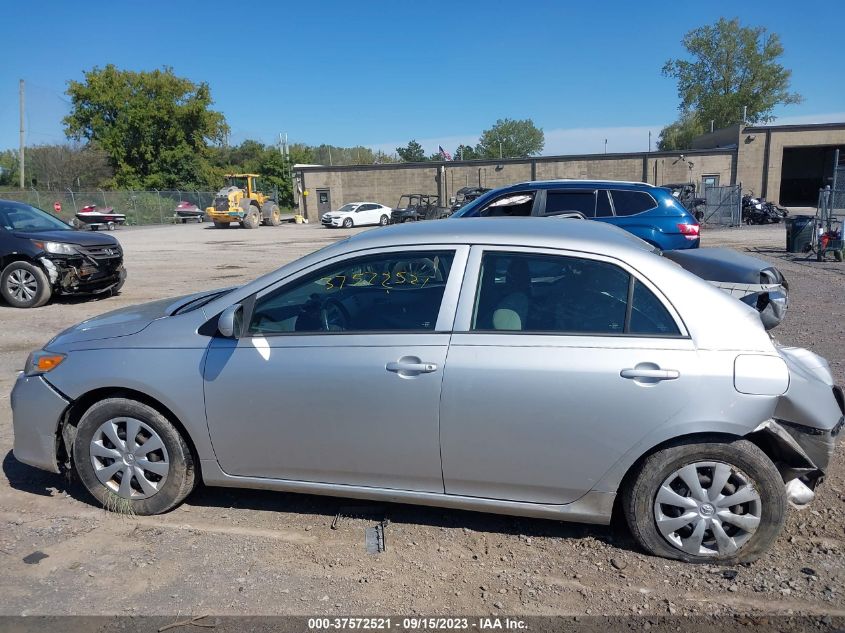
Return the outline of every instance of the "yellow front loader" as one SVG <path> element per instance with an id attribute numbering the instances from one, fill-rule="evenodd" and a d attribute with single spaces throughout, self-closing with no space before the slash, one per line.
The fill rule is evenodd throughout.
<path id="1" fill-rule="evenodd" d="M 257 174 L 226 174 L 226 186 L 216 194 L 213 205 L 206 209 L 206 213 L 212 220 L 216 228 L 229 228 L 233 222 L 238 222 L 243 228 L 253 229 L 258 227 L 261 223 L 268 226 L 278 226 L 281 222 L 281 213 L 276 201 L 256 189 L 256 179 L 261 177 Z"/>

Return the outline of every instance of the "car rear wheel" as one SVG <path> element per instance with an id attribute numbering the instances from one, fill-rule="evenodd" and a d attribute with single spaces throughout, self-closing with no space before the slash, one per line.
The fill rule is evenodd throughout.
<path id="1" fill-rule="evenodd" d="M 182 502 L 195 486 L 195 469 L 192 454 L 184 439 L 170 421 L 152 407 L 134 400 L 122 398 L 109 398 L 95 404 L 81 417 L 73 447 L 73 462 L 78 475 L 89 492 L 107 509 L 128 514 L 149 515 L 166 512 Z"/>
<path id="2" fill-rule="evenodd" d="M 343 222 L 343 227 L 348 229 L 353 227 L 353 220 L 350 218 L 346 218 Z"/>
<path id="3" fill-rule="evenodd" d="M 755 560 L 771 546 L 781 531 L 785 517 L 786 501 L 783 481 L 773 463 L 761 449 L 746 440 L 724 441 L 715 440 L 710 442 L 685 442 L 659 450 L 645 459 L 623 492 L 622 501 L 626 519 L 633 536 L 642 548 L 654 555 L 696 563 L 749 562 Z"/>
<path id="4" fill-rule="evenodd" d="M 25 261 L 15 261 L 6 266 L 0 275 L 0 292 L 7 303 L 14 307 L 21 308 L 32 308 L 39 307 L 48 302 L 52 294 L 52 289 L 45 273 L 38 265 Z"/>
<path id="5" fill-rule="evenodd" d="M 387 215 L 382 215 L 379 222 L 380 226 L 384 226 L 388 225 L 389 221 L 389 219 Z"/>

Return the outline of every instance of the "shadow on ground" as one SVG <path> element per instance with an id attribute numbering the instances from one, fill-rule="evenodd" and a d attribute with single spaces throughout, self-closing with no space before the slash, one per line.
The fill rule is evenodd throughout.
<path id="1" fill-rule="evenodd" d="M 328 523 L 353 519 L 363 519 L 377 523 L 384 520 L 394 523 L 456 529 L 464 528 L 477 532 L 516 536 L 579 539 L 592 537 L 602 542 L 628 550 L 637 551 L 618 510 L 614 512 L 614 519 L 610 526 L 590 525 L 468 511 L 343 498 L 257 490 L 207 487 L 201 485 L 186 499 L 190 505 L 197 508 L 238 509 L 246 510 L 320 516 Z M 97 505 L 96 501 L 76 479 L 63 475 L 45 472 L 17 461 L 9 450 L 2 463 L 3 472 L 12 488 L 23 492 L 45 496 L 53 496 L 66 493 L 74 499 L 89 505 Z"/>

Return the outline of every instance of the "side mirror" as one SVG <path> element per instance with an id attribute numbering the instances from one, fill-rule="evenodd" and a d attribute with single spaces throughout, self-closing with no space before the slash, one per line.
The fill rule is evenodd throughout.
<path id="1" fill-rule="evenodd" d="M 220 315 L 218 319 L 217 326 L 218 332 L 223 336 L 229 338 L 238 338 L 241 332 L 242 318 L 242 304 L 235 304 L 225 309 Z"/>

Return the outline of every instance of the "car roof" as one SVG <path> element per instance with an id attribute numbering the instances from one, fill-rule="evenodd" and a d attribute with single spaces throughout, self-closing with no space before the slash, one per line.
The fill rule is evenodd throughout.
<path id="1" fill-rule="evenodd" d="M 567 188 L 619 188 L 650 191 L 661 188 L 644 182 L 609 180 L 592 180 L 570 179 L 556 179 L 554 180 L 528 181 L 504 187 L 501 189 L 522 188 L 547 189 L 563 186 Z"/>
<path id="2" fill-rule="evenodd" d="M 559 248 L 611 254 L 623 250 L 640 253 L 653 251 L 653 247 L 630 233 L 609 224 L 569 218 L 498 218 L 470 218 L 435 220 L 394 225 L 360 233 L 336 245 L 344 251 L 350 251 L 401 245 L 442 244 L 478 244 Z"/>

